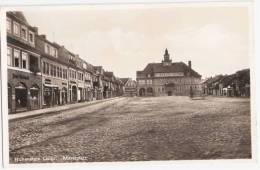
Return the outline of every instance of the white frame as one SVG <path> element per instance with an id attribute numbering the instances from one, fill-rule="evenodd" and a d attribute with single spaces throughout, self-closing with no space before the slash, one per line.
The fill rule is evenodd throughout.
<path id="1" fill-rule="evenodd" d="M 21 68 L 21 60 L 20 62 L 21 58 L 21 50 L 19 50 L 14 48 L 13 51 L 13 58 L 14 60 L 13 67 L 17 68 Z M 19 67 L 15 66 L 15 59 L 18 58 L 18 66 Z M 17 51 L 18 53 L 18 57 L 16 56 L 15 55 Z"/>
<path id="2" fill-rule="evenodd" d="M 8 147 L 4 147 L 3 150 L 4 155 L 3 159 L 5 167 L 13 168 L 22 167 L 28 169 L 41 167 L 43 169 L 49 168 L 50 169 L 56 169 L 60 168 L 67 169 L 87 169 L 85 168 L 94 169 L 101 169 L 101 167 L 108 169 L 152 169 L 166 169 L 164 170 L 177 169 L 185 170 L 188 169 L 203 169 L 207 170 L 210 169 L 214 170 L 225 169 L 235 169 L 239 170 L 243 169 L 258 170 L 260 165 L 259 162 L 259 154 L 255 151 L 260 148 L 260 142 L 254 144 L 253 142 L 260 139 L 260 133 L 259 122 L 257 125 L 257 131 L 256 131 L 254 123 L 252 125 L 252 134 L 253 138 L 252 143 L 253 150 L 252 151 L 253 156 L 255 159 L 249 161 L 243 160 L 218 160 L 196 161 L 159 161 L 139 162 L 121 163 L 123 162 L 111 163 L 98 163 L 84 164 L 80 163 L 70 164 L 40 164 L 10 165 L 8 162 Z M 256 118 L 258 122 L 260 119 L 259 115 L 256 115 L 256 111 L 260 111 L 260 105 L 256 105 L 255 97 L 258 96 L 257 101 L 259 103 L 259 90 L 256 90 L 256 87 L 260 87 L 260 80 L 259 75 L 260 71 L 260 67 L 259 65 L 260 61 L 259 57 L 255 57 L 251 63 L 253 71 L 251 73 L 253 83 L 251 89 L 256 93 L 252 95 L 253 100 L 252 103 L 252 120 L 256 120 Z M 7 106 L 7 97 L 6 93 L 7 85 L 7 77 L 6 72 L 7 68 L 6 59 L 2 58 L 1 67 L 2 80 L 1 101 L 1 106 L 6 106 Z M 258 21 L 260 12 L 260 6 L 259 1 L 255 1 L 255 10 L 256 16 L 254 20 L 256 24 L 254 25 L 256 33 L 256 43 L 252 53 L 255 53 L 255 56 L 259 56 L 260 52 L 259 45 L 260 40 L 259 35 L 260 25 Z M 1 108 L 3 115 L 1 124 L 3 128 L 3 137 L 4 141 L 0 140 L 0 143 L 3 142 L 3 146 L 8 146 L 8 117 L 4 114 L 8 109 L 5 107 Z M 17 0 L 16 3 L 13 1 L 3 1 L 8 5 L 15 5 L 19 4 L 28 5 L 36 4 L 40 5 L 45 4 L 45 5 L 52 4 L 57 4 L 58 0 L 54 1 L 49 0 L 44 2 L 37 2 L 22 0 L 20 2 Z M 6 7 L 1 9 L 1 23 L 5 22 L 5 17 L 4 12 L 11 9 L 17 9 L 18 7 Z M 82 3 L 86 3 L 81 0 L 77 0 L 73 1 L 67 2 L 63 2 L 64 4 L 75 3 L 73 4 Z M 100 4 L 105 3 L 104 0 L 93 2 L 89 0 L 87 3 Z M 4 48 L 1 51 L 1 56 L 6 56 L 6 49 Z M 1 47 L 6 47 L 7 44 L 5 40 L 1 42 Z M 5 37 L 7 32 L 1 31 L 1 37 Z M 6 30 L 5 24 L 0 24 L 2 30 Z M 159 2 L 166 2 L 166 0 L 162 0 Z M 133 2 L 141 2 L 139 0 Z M 129 1 L 127 2 L 134 3 Z"/>
<path id="3" fill-rule="evenodd" d="M 29 64 L 28 61 L 28 53 L 22 51 L 21 58 L 21 62 L 22 60 L 21 64 L 21 68 L 24 69 L 28 69 Z M 23 63 L 24 59 L 26 61 L 26 68 L 23 67 Z M 24 57 L 25 57 L 26 58 L 24 58 Z"/>

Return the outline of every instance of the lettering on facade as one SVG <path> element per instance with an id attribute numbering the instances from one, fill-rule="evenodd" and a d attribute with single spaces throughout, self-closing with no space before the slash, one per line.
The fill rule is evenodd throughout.
<path id="1" fill-rule="evenodd" d="M 22 79 L 29 80 L 29 76 L 24 75 L 20 74 L 13 74 L 13 79 L 17 78 Z"/>
<path id="2" fill-rule="evenodd" d="M 62 85 L 67 85 L 67 83 L 62 82 Z"/>
<path id="3" fill-rule="evenodd" d="M 74 81 L 70 81 L 70 83 L 75 84 L 77 83 Z"/>
<path id="4" fill-rule="evenodd" d="M 184 73 L 182 72 L 177 72 L 175 73 L 155 73 L 155 77 L 177 77 L 184 76 Z"/>

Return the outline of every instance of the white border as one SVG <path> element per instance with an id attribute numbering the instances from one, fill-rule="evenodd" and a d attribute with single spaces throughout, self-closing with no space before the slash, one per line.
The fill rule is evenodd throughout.
<path id="1" fill-rule="evenodd" d="M 256 131 L 256 118 L 259 122 L 259 115 L 256 115 L 256 107 L 259 112 L 259 105 L 257 105 L 255 100 L 259 93 L 256 87 L 259 87 L 260 83 L 256 76 L 259 75 L 259 58 L 254 57 L 254 50 L 258 50 L 257 48 L 253 48 L 254 43 L 252 45 L 250 60 L 251 82 L 251 115 L 252 153 L 252 160 L 210 160 L 178 161 L 158 161 L 136 162 L 115 162 L 109 163 L 105 162 L 99 163 L 75 163 L 49 164 L 51 163 L 43 164 L 18 164 L 20 165 L 9 164 L 9 147 L 3 147 L 4 154 L 4 162 L 5 167 L 14 168 L 18 167 L 29 168 L 51 168 L 56 169 L 65 167 L 69 169 L 74 168 L 81 169 L 85 168 L 96 169 L 154 169 L 170 169 L 174 168 L 181 169 L 234 169 L 255 169 L 259 168 L 259 152 L 257 152 L 257 148 L 259 148 L 259 142 L 257 147 L 256 140 L 259 141 L 259 124 L 258 125 L 258 131 Z M 251 11 L 250 12 L 253 17 L 257 10 L 252 10 L 253 8 L 252 3 L 239 2 L 235 3 L 228 3 L 224 2 L 215 4 L 216 3 L 187 3 L 183 4 L 181 3 L 173 4 L 181 7 L 194 6 L 211 6 L 209 5 L 218 6 L 226 5 L 237 6 L 242 6 L 246 5 L 250 6 Z M 2 105 L 7 106 L 7 97 L 7 93 L 5 89 L 7 89 L 7 79 L 7 65 L 6 60 L 1 59 L 1 76 L 2 80 L 1 84 L 2 90 Z M 3 138 L 4 136 L 3 146 L 9 146 L 8 139 L 8 115 L 3 114 Z M 5 10 L 9 10 L 23 8 L 35 8 L 32 6 L 28 7 L 7 7 L 1 10 L 1 16 L 0 20 L 1 24 L 1 30 L 5 30 Z M 6 56 L 6 42 L 2 38 L 1 43 L 1 56 Z M 115 6 L 109 5 L 104 6 L 105 9 L 110 8 L 121 8 L 127 5 L 120 4 Z M 252 27 L 251 30 L 251 43 L 255 38 L 253 32 L 254 28 Z M 255 25 L 255 30 L 259 30 L 259 25 L 256 24 L 257 18 L 256 16 L 254 21 Z M 2 113 L 8 113 L 7 107 L 3 107 L 2 109 Z M 5 31 L 1 31 L 1 37 L 5 37 L 6 37 Z M 67 8 L 68 6 L 55 6 L 54 8 Z M 135 5 L 131 4 L 130 6 L 136 8 L 136 6 L 144 6 L 141 4 Z M 41 8 L 52 8 L 52 7 L 46 5 Z M 148 4 L 149 7 L 154 5 L 158 6 L 158 4 Z M 91 5 L 91 7 L 96 7 L 100 8 L 102 5 L 95 6 Z M 76 8 L 79 6 L 69 6 L 70 8 Z M 78 8 L 84 8 L 87 6 L 82 6 Z M 257 47 L 257 42 L 254 47 Z M 101 1 L 97 1 L 98 4 Z M 67 4 L 71 4 L 71 2 Z M 256 55 L 260 53 L 256 53 Z"/>

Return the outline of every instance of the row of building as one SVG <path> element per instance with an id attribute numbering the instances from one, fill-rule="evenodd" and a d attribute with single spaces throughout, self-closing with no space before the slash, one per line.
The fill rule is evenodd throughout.
<path id="1" fill-rule="evenodd" d="M 220 96 L 237 97 L 249 97 L 250 95 L 250 70 L 248 69 L 244 69 L 242 70 L 236 72 L 236 73 L 228 75 L 219 75 L 205 79 L 201 84 L 202 84 L 202 90 L 203 94 L 208 95 Z"/>
<path id="2" fill-rule="evenodd" d="M 128 88 L 125 94 L 125 86 L 132 85 L 132 82 L 136 83 L 129 78 L 123 79 L 117 77 L 111 72 L 105 71 L 102 66 L 94 66 L 84 60 L 58 43 L 50 42 L 45 35 L 38 35 L 38 27 L 34 27 L 29 24 L 22 12 L 7 12 L 6 16 L 7 36 L 8 91 L 8 105 L 9 113 L 13 113 L 30 110 L 38 109 L 71 103 L 96 100 L 124 95 L 134 95 L 134 92 L 129 93 Z"/>
<path id="3" fill-rule="evenodd" d="M 148 63 L 144 69 L 136 72 L 136 81 L 129 78 L 118 78 L 111 72 L 105 71 L 102 66 L 94 66 L 84 60 L 58 43 L 49 41 L 45 35 L 39 35 L 37 27 L 30 26 L 22 12 L 7 12 L 7 54 L 8 76 L 8 105 L 9 113 L 13 113 L 30 110 L 38 109 L 71 103 L 96 100 L 118 96 L 153 96 L 192 95 L 199 95 L 203 94 L 208 95 L 239 96 L 250 96 L 250 79 L 249 70 L 243 70 L 231 75 L 221 75 L 209 78 L 203 81 L 200 74 L 193 69 L 190 60 L 187 64 L 183 62 L 172 62 L 168 51 L 166 48 L 162 61 L 158 63 Z"/>

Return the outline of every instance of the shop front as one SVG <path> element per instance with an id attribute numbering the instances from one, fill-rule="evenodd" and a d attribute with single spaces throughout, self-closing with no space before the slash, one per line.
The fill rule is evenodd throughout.
<path id="1" fill-rule="evenodd" d="M 8 69 L 8 112 L 11 113 L 22 112 L 41 108 L 41 78 L 40 76 L 27 72 L 16 70 Z"/>
<path id="2" fill-rule="evenodd" d="M 49 84 L 44 84 L 43 87 L 43 106 L 46 107 L 51 107 L 56 106 L 60 104 L 59 100 L 60 96 L 58 87 L 57 85 Z"/>
<path id="3" fill-rule="evenodd" d="M 48 77 L 43 77 L 43 83 L 44 81 L 43 88 L 43 106 L 46 107 L 51 107 L 59 105 L 63 105 L 69 102 L 67 97 L 68 93 L 67 86 L 67 82 L 57 79 Z"/>

